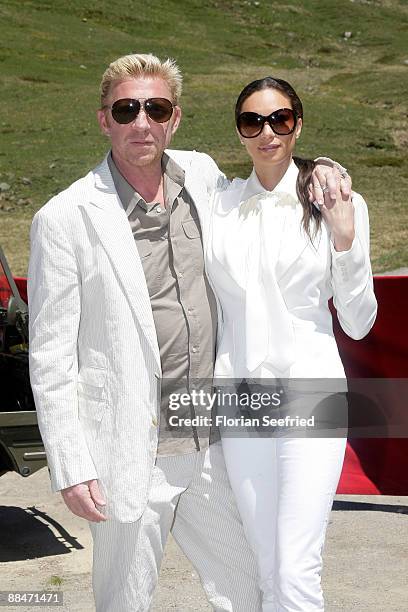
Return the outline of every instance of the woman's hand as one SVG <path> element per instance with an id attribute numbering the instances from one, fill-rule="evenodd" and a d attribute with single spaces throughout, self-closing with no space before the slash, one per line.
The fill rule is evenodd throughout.
<path id="1" fill-rule="evenodd" d="M 355 236 L 354 219 L 354 209 L 351 198 L 351 194 L 346 196 L 340 189 L 340 185 L 338 182 L 335 192 L 335 198 L 332 198 L 332 189 L 327 185 L 322 188 L 324 203 L 319 206 L 321 212 L 324 219 L 330 228 L 332 240 L 336 251 L 348 251 L 351 247 Z"/>
<path id="2" fill-rule="evenodd" d="M 350 197 L 352 182 L 350 175 L 345 171 L 342 173 L 332 160 L 323 161 L 323 159 L 319 158 L 313 171 L 309 191 L 310 201 L 315 202 L 319 205 L 325 204 L 325 195 L 328 190 L 331 199 L 336 201 L 337 195 L 337 191 L 340 187 L 341 194 L 345 197 Z"/>

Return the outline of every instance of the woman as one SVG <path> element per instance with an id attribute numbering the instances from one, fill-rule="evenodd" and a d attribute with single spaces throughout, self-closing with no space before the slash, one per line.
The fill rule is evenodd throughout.
<path id="1" fill-rule="evenodd" d="M 315 163 L 292 157 L 296 140 L 301 134 L 303 119 L 302 103 L 293 88 L 284 80 L 267 77 L 248 84 L 238 97 L 235 114 L 238 135 L 253 162 L 253 170 L 247 181 L 237 179 L 225 190 L 214 195 L 207 260 L 208 272 L 222 307 L 223 320 L 220 330 L 215 374 L 217 378 L 260 379 L 344 379 L 345 375 L 333 333 L 331 316 L 327 302 L 332 297 L 343 329 L 351 338 L 358 339 L 366 335 L 374 323 L 377 305 L 374 294 L 369 256 L 369 229 L 366 203 L 358 193 L 344 199 L 338 190 L 336 200 L 331 200 L 325 188 L 325 203 L 320 207 L 309 202 L 309 181 Z M 229 437 L 225 428 L 222 441 L 229 475 L 248 538 L 257 559 L 264 612 L 310 612 L 324 609 L 320 580 L 322 562 L 321 555 L 327 523 L 342 466 L 346 442 L 345 437 L 292 437 L 288 434 L 253 438 Z"/>

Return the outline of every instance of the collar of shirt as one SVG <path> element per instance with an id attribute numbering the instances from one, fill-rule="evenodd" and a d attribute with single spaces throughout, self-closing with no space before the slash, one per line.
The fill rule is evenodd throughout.
<path id="1" fill-rule="evenodd" d="M 254 196 L 258 195 L 269 196 L 279 193 L 285 193 L 290 195 L 297 199 L 296 184 L 299 170 L 292 158 L 287 170 L 282 178 L 272 191 L 266 190 L 261 183 L 254 168 L 253 169 L 251 174 L 247 180 L 240 198 L 240 203 L 245 202 Z"/>
<path id="2" fill-rule="evenodd" d="M 134 189 L 120 172 L 115 163 L 112 156 L 111 150 L 107 159 L 109 167 L 118 196 L 127 215 L 129 217 L 137 205 L 141 207 L 147 212 L 157 205 L 157 202 L 147 203 L 139 193 Z M 180 194 L 184 187 L 185 179 L 185 172 L 178 164 L 165 153 L 163 153 L 161 164 L 164 180 L 164 194 L 166 206 L 170 211 L 175 200 Z"/>

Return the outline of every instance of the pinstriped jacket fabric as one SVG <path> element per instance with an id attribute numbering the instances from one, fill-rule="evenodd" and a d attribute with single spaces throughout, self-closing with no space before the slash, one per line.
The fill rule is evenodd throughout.
<path id="1" fill-rule="evenodd" d="M 140 517 L 146 504 L 152 468 L 156 457 L 158 435 L 157 426 L 161 369 L 159 351 L 148 292 L 142 266 L 126 214 L 120 202 L 105 158 L 99 166 L 48 202 L 34 217 L 31 230 L 31 251 L 28 276 L 30 319 L 30 375 L 40 428 L 47 454 L 53 492 L 97 477 L 107 501 L 107 515 L 121 522 L 134 522 Z M 224 183 L 225 178 L 211 158 L 200 152 L 166 151 L 185 171 L 185 186 L 192 196 L 201 222 L 204 242 L 207 236 L 209 194 Z"/>

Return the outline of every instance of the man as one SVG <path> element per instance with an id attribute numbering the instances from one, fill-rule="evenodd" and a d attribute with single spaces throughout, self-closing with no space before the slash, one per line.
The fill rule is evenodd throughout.
<path id="1" fill-rule="evenodd" d="M 31 380 L 54 491 L 60 490 L 69 510 L 89 521 L 94 541 L 93 585 L 97 612 L 147 611 L 150 606 L 169 529 L 199 573 L 209 602 L 215 610 L 241 612 L 261 610 L 255 565 L 232 497 L 219 444 L 210 445 L 193 427 L 183 440 L 167 438 L 167 399 L 172 379 L 189 389 L 191 379 L 211 378 L 214 355 L 217 305 L 203 269 L 202 242 L 206 240 L 206 220 L 209 195 L 226 180 L 211 158 L 198 152 L 166 151 L 180 122 L 181 74 L 172 60 L 162 62 L 153 55 L 132 55 L 117 59 L 104 73 L 101 86 L 100 128 L 111 139 L 111 151 L 98 167 L 47 203 L 33 218 L 29 275 Z M 328 169 L 327 185 L 335 189 L 334 174 Z"/>

